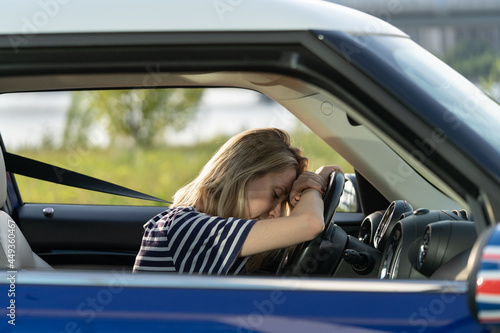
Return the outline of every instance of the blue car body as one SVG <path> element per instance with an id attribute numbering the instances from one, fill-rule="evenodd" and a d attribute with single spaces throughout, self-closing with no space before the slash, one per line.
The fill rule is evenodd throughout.
<path id="1" fill-rule="evenodd" d="M 81 332 L 108 331 L 135 332 L 139 331 L 214 332 L 267 332 L 284 331 L 301 332 L 305 331 L 324 332 L 338 331 L 361 332 L 444 332 L 479 332 L 486 331 L 472 318 L 468 302 L 466 282 L 404 282 L 368 281 L 364 283 L 353 283 L 347 280 L 315 279 L 310 278 L 266 279 L 211 277 L 186 277 L 136 276 L 117 271 L 110 280 L 109 275 L 100 275 L 50 273 L 38 277 L 28 273 L 17 274 L 15 326 L 2 321 L 2 331 L 30 331 L 34 329 L 45 332 Z"/>

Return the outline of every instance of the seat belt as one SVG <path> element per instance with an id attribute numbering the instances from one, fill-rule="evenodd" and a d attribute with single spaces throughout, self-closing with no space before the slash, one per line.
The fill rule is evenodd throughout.
<path id="1" fill-rule="evenodd" d="M 171 202 L 121 186 L 95 178 L 42 162 L 4 151 L 3 153 L 6 167 L 6 171 L 16 174 L 67 186 L 105 193 L 134 198 L 140 199 L 167 203 Z"/>

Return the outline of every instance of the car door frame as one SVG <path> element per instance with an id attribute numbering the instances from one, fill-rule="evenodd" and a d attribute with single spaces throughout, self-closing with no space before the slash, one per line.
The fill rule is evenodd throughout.
<path id="1" fill-rule="evenodd" d="M 24 325 L 44 325 L 50 329 L 77 331 L 84 325 L 92 325 L 96 330 L 108 327 L 120 327 L 126 331 L 131 322 L 120 317 L 134 318 L 145 327 L 164 328 L 170 325 L 180 330 L 189 330 L 201 323 L 207 331 L 220 329 L 221 322 L 240 330 L 259 329 L 250 323 L 239 326 L 241 317 L 272 325 L 273 330 L 291 328 L 298 323 L 305 325 L 300 327 L 325 329 L 355 327 L 360 331 L 371 328 L 391 330 L 424 329 L 430 331 L 441 331 L 443 326 L 452 330 L 466 327 L 478 332 L 482 329 L 474 322 L 467 306 L 465 282 L 429 281 L 390 281 L 338 280 L 309 277 L 278 278 L 250 277 L 164 276 L 123 273 L 120 286 L 115 272 L 99 273 L 17 272 L 19 308 L 19 318 L 23 318 Z M 39 35 L 17 54 L 6 52 L 7 60 L 12 66 L 0 66 L 0 74 L 14 76 L 45 75 L 57 73 L 73 73 L 127 71 L 141 73 L 149 65 L 159 65 L 164 70 L 188 71 L 221 70 L 266 71 L 294 76 L 334 92 L 353 105 L 359 103 L 376 105 L 377 113 L 368 116 L 381 118 L 387 104 L 398 105 L 397 111 L 414 117 L 410 110 L 394 100 L 386 93 L 381 98 L 356 88 L 357 103 L 345 92 L 352 84 L 345 73 L 338 68 L 347 62 L 322 43 L 313 32 L 298 32 L 171 33 L 48 35 Z M 27 221 L 39 221 L 40 205 L 23 211 L 18 207 L 13 207 L 20 224 L 28 230 Z M 123 207 L 104 208 L 106 213 L 99 215 L 103 218 L 124 216 L 130 211 Z M 134 64 L 126 63 L 123 53 L 147 60 Z M 367 89 L 377 85 L 364 76 L 361 86 Z M 70 212 L 67 218 L 61 219 L 55 228 L 63 229 L 63 223 L 73 219 Z M 98 208 L 94 206 L 77 207 L 69 207 L 81 212 Z M 270 302 L 275 307 L 265 313 L 259 308 Z M 91 217 L 97 232 L 102 227 L 95 217 Z M 191 308 L 196 305 L 208 309 L 194 313 Z M 363 113 L 366 108 L 355 105 Z M 138 54 L 135 48 L 143 46 Z M 230 319 L 214 319 L 230 316 Z M 161 59 L 162 54 L 170 57 Z M 5 278 L 1 285 L 6 286 Z"/>

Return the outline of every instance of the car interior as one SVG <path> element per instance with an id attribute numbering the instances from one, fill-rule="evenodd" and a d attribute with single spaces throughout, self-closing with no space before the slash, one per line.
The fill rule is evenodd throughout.
<path id="1" fill-rule="evenodd" d="M 3 78 L 0 88 L 6 91 L 46 91 L 141 88 L 148 81 L 149 88 L 166 87 L 200 88 L 231 87 L 256 91 L 277 102 L 352 165 L 354 172 L 343 176 L 338 180 L 334 202 L 325 201 L 325 206 L 331 207 L 330 216 L 325 217 L 326 231 L 317 239 L 298 247 L 291 258 L 284 258 L 275 274 L 349 278 L 411 279 L 432 279 L 461 280 L 467 277 L 466 267 L 469 254 L 476 237 L 476 228 L 467 203 L 450 188 L 447 184 L 396 142 L 360 114 L 355 106 L 341 95 L 335 95 L 304 80 L 277 73 L 225 71 L 221 72 L 155 73 L 154 80 L 141 74 L 94 74 L 33 76 L 30 80 L 13 77 Z M 166 208 L 168 204 L 154 206 L 134 205 L 114 205 L 25 202 L 16 181 L 16 172 L 44 180 L 44 175 L 23 170 L 22 165 L 33 165 L 32 170 L 42 166 L 22 157 L 15 164 L 7 145 L 2 144 L 3 155 L 9 157 L 5 172 L 1 173 L 3 213 L 2 218 L 2 248 L 7 252 L 5 224 L 15 221 L 18 240 L 22 239 L 21 230 L 27 241 L 22 247 L 28 258 L 18 269 L 49 269 L 108 270 L 116 268 L 131 270 L 141 241 L 143 224 L 150 218 Z M 68 186 L 80 187 L 84 184 L 93 191 L 129 195 L 131 191 L 116 184 L 116 189 L 110 192 L 84 175 L 81 182 L 58 183 Z M 76 172 L 45 161 L 52 169 L 71 174 Z M 339 204 L 355 207 L 354 211 L 335 210 Z"/>

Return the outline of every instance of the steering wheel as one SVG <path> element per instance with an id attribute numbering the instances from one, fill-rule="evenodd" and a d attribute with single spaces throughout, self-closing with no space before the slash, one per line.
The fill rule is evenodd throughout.
<path id="1" fill-rule="evenodd" d="M 338 206 L 340 201 L 340 198 L 343 193 L 345 182 L 345 177 L 343 173 L 338 171 L 334 171 L 330 176 L 329 183 L 326 191 L 323 197 L 324 205 L 324 218 L 325 228 L 323 233 L 328 229 L 333 219 L 333 217 Z"/>
<path id="2" fill-rule="evenodd" d="M 340 198 L 343 192 L 345 181 L 344 173 L 337 171 L 331 173 L 327 189 L 323 197 L 324 203 L 324 217 L 325 229 L 314 239 L 297 246 L 290 259 L 292 266 L 292 275 L 298 275 L 312 272 L 317 268 L 318 262 L 319 248 L 324 236 L 328 231 L 334 215 L 340 201 Z M 278 274 L 282 269 L 284 258 L 280 264 L 277 273 Z"/>

